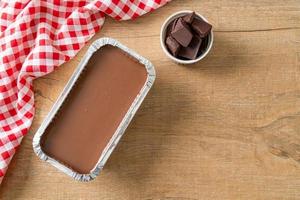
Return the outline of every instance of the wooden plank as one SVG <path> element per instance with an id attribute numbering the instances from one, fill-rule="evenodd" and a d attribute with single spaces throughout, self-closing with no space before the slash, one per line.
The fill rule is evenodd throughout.
<path id="1" fill-rule="evenodd" d="M 169 199 L 184 199 L 188 200 L 201 199 L 300 199 L 300 34 L 300 0 L 279 1 L 263 0 L 246 1 L 230 0 L 217 0 L 207 1 L 189 0 L 183 1 L 175 0 L 159 10 L 134 21 L 116 22 L 108 18 L 102 31 L 95 36 L 93 40 L 105 36 L 113 37 L 151 60 L 157 69 L 157 81 L 122 140 L 106 165 L 102 174 L 94 181 L 87 183 L 76 182 L 36 157 L 32 149 L 32 137 L 87 49 L 91 42 L 72 60 L 60 67 L 57 71 L 34 82 L 36 97 L 36 116 L 29 134 L 25 138 L 9 169 L 8 173 L 0 189 L 0 199 Z M 194 66 L 179 66 L 170 61 L 163 53 L 159 44 L 159 29 L 165 19 L 174 12 L 183 9 L 193 9 L 207 17 L 213 23 L 215 30 L 215 41 L 212 51 L 207 58 Z"/>

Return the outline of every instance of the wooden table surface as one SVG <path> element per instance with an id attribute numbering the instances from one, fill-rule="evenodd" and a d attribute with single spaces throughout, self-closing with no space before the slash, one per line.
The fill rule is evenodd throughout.
<path id="1" fill-rule="evenodd" d="M 87 183 L 76 182 L 53 167 L 37 158 L 32 149 L 32 137 L 87 49 L 91 42 L 72 60 L 53 73 L 34 81 L 36 106 L 36 115 L 30 132 L 24 139 L 20 149 L 14 158 L 0 190 L 0 198 L 5 200 L 26 199 L 46 200 L 61 199 L 113 200 L 154 199 L 181 200 L 210 199 L 300 199 L 300 0 L 254 0 L 250 1 L 230 0 L 175 0 L 166 6 L 135 21 L 119 22 L 108 19 L 102 31 L 95 36 L 93 40 L 106 36 L 115 38 L 152 61 L 157 71 L 157 78 L 154 86 L 99 177 L 94 181 Z M 172 62 L 164 55 L 159 43 L 159 34 L 162 23 L 172 13 L 185 9 L 192 9 L 204 15 L 213 24 L 215 32 L 215 41 L 212 51 L 204 60 L 193 66 L 181 66 Z"/>

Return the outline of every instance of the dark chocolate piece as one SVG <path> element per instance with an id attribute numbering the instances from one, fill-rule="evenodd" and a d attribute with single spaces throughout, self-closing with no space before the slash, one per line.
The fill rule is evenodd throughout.
<path id="1" fill-rule="evenodd" d="M 199 50 L 198 55 L 203 54 L 206 50 L 208 45 L 209 39 L 209 35 L 205 36 L 207 37 L 202 38 L 202 40 L 201 45 Z"/>
<path id="2" fill-rule="evenodd" d="M 175 25 L 176 25 L 179 19 L 180 18 L 176 18 L 173 22 L 171 31 L 173 31 L 175 29 Z"/>
<path id="3" fill-rule="evenodd" d="M 198 36 L 194 36 L 188 47 L 181 48 L 178 54 L 178 56 L 183 57 L 189 59 L 196 59 L 196 58 L 198 54 L 199 49 L 202 42 L 202 39 Z"/>
<path id="4" fill-rule="evenodd" d="M 178 53 L 180 49 L 180 45 L 172 36 L 168 36 L 166 40 L 166 44 L 168 48 L 171 52 L 173 56 L 177 56 Z"/>
<path id="5" fill-rule="evenodd" d="M 166 37 L 167 37 L 171 34 L 172 28 L 174 21 L 173 21 L 167 26 L 166 33 Z"/>
<path id="6" fill-rule="evenodd" d="M 195 59 L 206 51 L 208 45 L 210 34 L 212 27 L 211 25 L 196 16 L 195 12 L 191 12 L 181 17 L 179 17 L 170 22 L 166 30 L 165 43 L 167 47 L 169 52 L 174 56 L 178 58 L 187 59 Z"/>
<path id="7" fill-rule="evenodd" d="M 174 39 L 176 39 L 178 43 L 185 47 L 187 47 L 191 41 L 193 37 L 193 35 L 189 27 L 186 23 L 182 18 L 179 18 L 174 28 L 174 30 L 172 30 L 171 35 L 172 35 Z"/>
<path id="8" fill-rule="evenodd" d="M 166 33 L 166 37 L 170 36 L 172 31 L 173 30 L 178 19 L 177 17 L 175 20 L 171 21 L 171 22 L 167 27 Z"/>
<path id="9" fill-rule="evenodd" d="M 195 18 L 192 23 L 191 25 L 193 30 L 202 38 L 203 38 L 209 34 L 212 28 L 212 25 L 209 24 L 203 20 Z"/>
<path id="10" fill-rule="evenodd" d="M 191 12 L 193 13 L 188 14 L 183 17 L 183 19 L 186 23 L 191 24 L 195 17 L 195 12 Z"/>
<path id="11" fill-rule="evenodd" d="M 171 35 L 172 30 L 174 30 L 174 28 L 179 18 L 177 18 L 172 21 L 171 22 L 167 27 L 166 34 L 166 38 Z"/>

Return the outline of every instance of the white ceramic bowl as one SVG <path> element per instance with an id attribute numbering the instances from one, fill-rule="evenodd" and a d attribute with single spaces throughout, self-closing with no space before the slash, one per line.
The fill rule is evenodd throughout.
<path id="1" fill-rule="evenodd" d="M 191 60 L 184 60 L 174 57 L 168 50 L 165 44 L 165 38 L 168 25 L 175 19 L 179 17 L 183 16 L 189 13 L 193 12 L 194 11 L 186 10 L 182 10 L 184 11 L 180 11 L 173 14 L 166 19 L 161 28 L 160 37 L 160 43 L 162 48 L 164 52 L 169 58 L 177 63 L 182 64 L 192 64 L 197 62 L 204 58 L 209 52 L 212 46 L 213 42 L 213 32 L 211 29 L 211 32 L 208 37 L 208 44 L 206 49 L 205 52 L 195 59 Z M 207 19 L 201 15 L 199 13 L 195 12 L 196 16 L 197 17 L 209 23 Z"/>

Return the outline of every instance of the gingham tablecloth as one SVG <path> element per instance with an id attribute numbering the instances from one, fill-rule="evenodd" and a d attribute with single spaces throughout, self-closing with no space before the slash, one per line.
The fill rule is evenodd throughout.
<path id="1" fill-rule="evenodd" d="M 32 82 L 34 79 L 50 73 L 57 67 L 72 58 L 97 31 L 101 29 L 105 19 L 105 14 L 117 20 L 124 20 L 133 19 L 157 8 L 171 0 L 63 0 L 1 0 L 0 3 L 0 183 L 1 183 L 10 162 L 17 149 L 21 142 L 22 138 L 26 135 L 34 117 L 34 96 Z"/>

